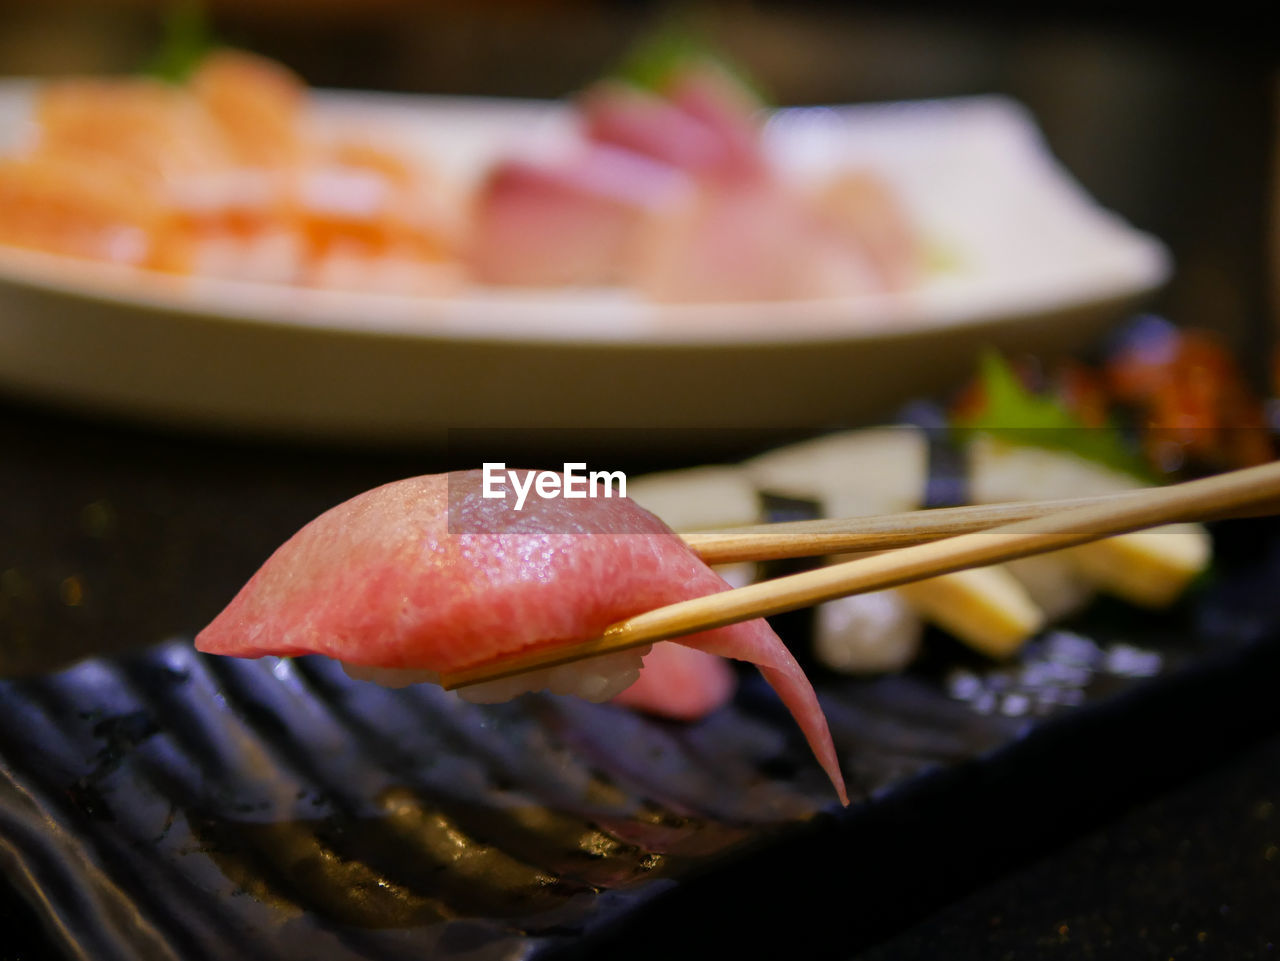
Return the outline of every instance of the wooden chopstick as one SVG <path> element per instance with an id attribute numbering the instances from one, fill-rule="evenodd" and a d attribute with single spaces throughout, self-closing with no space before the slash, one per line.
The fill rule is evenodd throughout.
<path id="1" fill-rule="evenodd" d="M 884 589 L 968 568 L 985 566 L 1064 548 L 1144 528 L 1280 508 L 1280 461 L 1208 478 L 1105 497 L 1009 523 L 944 538 L 677 603 L 628 618 L 607 628 L 599 638 L 551 650 L 545 650 L 441 675 L 441 685 L 447 689 L 470 685 L 808 606 L 851 594 Z"/>
<path id="2" fill-rule="evenodd" d="M 889 550 L 921 544 L 1000 525 L 1038 518 L 1081 507 L 1143 501 L 1148 495 L 1148 489 L 1140 489 L 1076 498 L 927 509 L 862 517 L 795 521 L 680 533 L 683 541 L 709 565 Z M 1199 516 L 1198 520 L 1215 520 L 1227 517 L 1255 516 L 1280 510 L 1280 501 L 1273 505 L 1226 509 L 1212 515 Z"/>
<path id="3" fill-rule="evenodd" d="M 896 549 L 1038 517 L 1077 507 L 1143 497 L 1143 489 L 1114 494 L 1058 500 L 1016 502 L 946 508 L 937 508 L 871 516 L 794 521 L 681 533 L 682 540 L 709 565 Z"/>

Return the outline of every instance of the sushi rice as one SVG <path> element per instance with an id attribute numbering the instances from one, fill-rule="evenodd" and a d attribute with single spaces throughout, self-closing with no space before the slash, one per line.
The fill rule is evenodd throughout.
<path id="1" fill-rule="evenodd" d="M 546 690 L 553 694 L 574 696 L 597 703 L 609 700 L 627 688 L 639 678 L 644 656 L 650 652 L 651 645 L 601 655 L 570 663 L 458 688 L 455 693 L 468 702 L 483 704 L 505 702 L 526 693 Z M 398 688 L 425 682 L 439 684 L 440 676 L 436 671 L 374 667 L 339 661 L 344 671 L 353 679 L 372 682 L 387 687 Z"/>

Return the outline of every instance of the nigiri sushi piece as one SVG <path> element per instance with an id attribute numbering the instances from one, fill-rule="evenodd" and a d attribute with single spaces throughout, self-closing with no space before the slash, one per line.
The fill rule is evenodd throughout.
<path id="1" fill-rule="evenodd" d="M 764 520 L 761 498 L 744 470 L 738 467 L 723 465 L 678 469 L 628 478 L 628 496 L 677 531 L 684 532 L 753 525 Z M 758 572 L 756 564 L 751 561 L 716 566 L 716 571 L 734 588 L 754 582 Z"/>
<path id="2" fill-rule="evenodd" d="M 530 497 L 517 512 L 506 499 L 485 497 L 481 471 L 410 478 L 366 492 L 320 515 L 279 548 L 196 640 L 198 650 L 233 656 L 323 654 L 378 674 L 378 680 L 438 679 L 439 675 L 597 636 L 611 623 L 659 606 L 723 590 L 727 586 L 664 523 L 624 497 L 571 499 Z M 815 692 L 795 660 L 765 621 L 755 620 L 678 639 L 711 654 L 754 662 L 791 712 L 844 804 L 848 799 L 830 733 Z M 605 666 L 588 661 L 552 669 L 557 684 L 581 675 L 586 695 L 603 701 L 635 680 L 640 654 L 622 651 Z M 514 696 L 511 681 L 531 689 L 521 676 L 480 694 Z"/>
<path id="3" fill-rule="evenodd" d="M 669 642 L 658 642 L 646 656 L 638 679 L 613 698 L 613 702 L 658 716 L 683 721 L 696 721 L 721 708 L 732 699 L 737 684 L 732 670 L 724 659 L 691 646 Z"/>

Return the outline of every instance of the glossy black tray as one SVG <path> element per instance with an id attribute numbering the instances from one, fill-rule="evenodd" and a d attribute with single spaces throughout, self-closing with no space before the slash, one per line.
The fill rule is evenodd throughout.
<path id="1" fill-rule="evenodd" d="M 785 712 L 762 681 L 746 670 L 735 703 L 697 725 L 671 725 L 613 707 L 542 695 L 482 708 L 426 685 L 394 692 L 352 681 L 323 659 L 240 661 L 199 656 L 181 640 L 129 657 L 89 661 L 47 677 L 0 683 L 0 861 L 67 955 L 89 958 L 496 958 L 675 955 L 717 947 L 765 957 L 803 931 L 811 954 L 839 954 L 1000 864 L 1001 853 L 1036 845 L 1044 821 L 1067 818 L 1127 782 L 1162 771 L 1190 737 L 1228 742 L 1259 721 L 1251 713 L 1275 679 L 1280 613 L 1272 588 L 1280 574 L 1280 540 L 1244 525 L 1221 529 L 1218 573 L 1179 608 L 1156 616 L 1100 601 L 1080 620 L 1045 633 L 1013 665 L 990 665 L 937 635 L 910 673 L 861 681 L 815 673 L 855 804 L 842 810 Z"/>

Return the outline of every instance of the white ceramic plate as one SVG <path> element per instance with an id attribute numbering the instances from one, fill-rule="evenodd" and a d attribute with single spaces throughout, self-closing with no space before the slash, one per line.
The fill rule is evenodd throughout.
<path id="1" fill-rule="evenodd" d="M 655 305 L 615 290 L 477 290 L 452 298 L 407 298 L 167 276 L 0 247 L 0 389 L 71 407 L 177 425 L 228 431 L 376 442 L 433 440 L 453 426 L 810 428 L 886 414 L 905 397 L 942 388 L 971 368 L 975 353 L 987 344 L 1052 353 L 1081 346 L 1167 276 L 1170 260 L 1161 244 L 1098 207 L 1052 158 L 1027 111 L 1006 99 L 985 97 L 871 106 L 787 109 L 767 123 L 767 146 L 787 174 L 800 179 L 844 165 L 869 163 L 892 181 L 929 239 L 955 263 L 907 294 L 849 299 L 737 304 Z M 325 123 L 361 122 L 395 129 L 407 145 L 428 153 L 444 172 L 466 179 L 503 151 L 553 149 L 574 133 L 563 106 L 545 103 L 322 92 L 315 108 Z M 32 86 L 0 83 L 0 150 L 22 138 Z"/>

